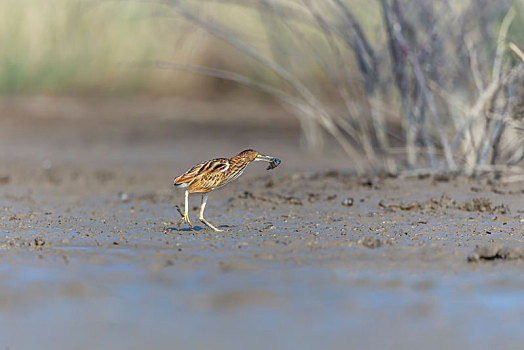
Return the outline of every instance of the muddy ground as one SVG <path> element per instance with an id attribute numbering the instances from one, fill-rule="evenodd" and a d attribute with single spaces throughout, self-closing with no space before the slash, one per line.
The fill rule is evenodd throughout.
<path id="1" fill-rule="evenodd" d="M 292 118 L 278 108 L 190 105 L 186 102 L 144 99 L 96 100 L 34 98 L 2 101 L 0 136 L 0 349 L 143 348 L 241 349 L 294 348 L 519 348 L 524 340 L 524 183 L 447 176 L 431 177 L 405 177 L 353 176 L 351 165 L 333 145 L 322 155 L 306 154 L 300 147 L 298 127 Z M 201 160 L 234 154 L 248 147 L 282 158 L 282 166 L 267 172 L 264 164 L 253 163 L 242 177 L 210 196 L 205 217 L 227 231 L 216 233 L 206 229 L 197 221 L 199 195 L 190 196 L 193 230 L 176 228 L 179 216 L 173 205 L 183 203 L 183 192 L 172 187 L 172 178 Z"/>

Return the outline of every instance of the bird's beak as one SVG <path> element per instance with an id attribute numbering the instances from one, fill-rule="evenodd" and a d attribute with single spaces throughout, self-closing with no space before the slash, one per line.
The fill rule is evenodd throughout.
<path id="1" fill-rule="evenodd" d="M 254 160 L 257 161 L 263 161 L 270 162 L 273 158 L 273 157 L 265 155 L 257 154 L 257 155 Z"/>

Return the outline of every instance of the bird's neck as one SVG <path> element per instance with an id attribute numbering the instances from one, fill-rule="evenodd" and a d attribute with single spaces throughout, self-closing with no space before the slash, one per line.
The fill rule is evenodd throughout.
<path id="1" fill-rule="evenodd" d="M 230 164 L 230 168 L 231 170 L 234 168 L 245 168 L 249 163 L 249 161 L 245 160 L 246 159 L 238 155 L 236 156 L 234 156 L 229 159 Z"/>

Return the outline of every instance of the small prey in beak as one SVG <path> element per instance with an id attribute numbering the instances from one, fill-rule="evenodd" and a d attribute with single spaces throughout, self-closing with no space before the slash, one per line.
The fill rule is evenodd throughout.
<path id="1" fill-rule="evenodd" d="M 276 168 L 281 162 L 281 160 L 277 158 L 270 156 L 258 154 L 255 159 L 255 161 L 265 161 L 269 163 L 267 170 L 270 170 Z"/>

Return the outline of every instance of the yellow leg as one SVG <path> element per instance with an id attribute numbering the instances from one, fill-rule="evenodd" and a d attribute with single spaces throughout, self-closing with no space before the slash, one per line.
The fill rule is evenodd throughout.
<path id="1" fill-rule="evenodd" d="M 220 232 L 224 231 L 222 230 L 217 228 L 211 224 L 206 220 L 205 219 L 203 215 L 207 201 L 208 196 L 206 192 L 205 194 L 202 195 L 202 199 L 200 211 L 199 220 L 204 224 L 215 231 Z"/>
<path id="2" fill-rule="evenodd" d="M 182 217 L 178 223 L 178 230 L 180 230 L 180 226 L 184 221 L 188 226 L 188 227 L 192 229 L 193 227 L 190 221 L 188 214 L 188 199 L 189 193 L 186 189 L 185 194 L 185 208 L 184 213 L 183 215 L 179 208 L 180 207 L 176 206 L 178 211 Z"/>

